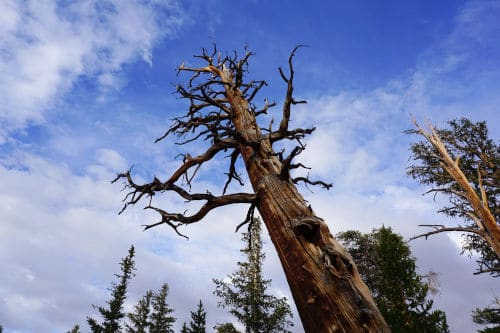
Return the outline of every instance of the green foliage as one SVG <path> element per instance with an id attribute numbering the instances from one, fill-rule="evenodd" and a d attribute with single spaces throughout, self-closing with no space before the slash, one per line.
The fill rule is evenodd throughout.
<path id="1" fill-rule="evenodd" d="M 206 312 L 203 307 L 202 301 L 200 299 L 196 312 L 191 312 L 191 320 L 190 324 L 189 333 L 205 333 L 206 331 Z"/>
<path id="2" fill-rule="evenodd" d="M 166 301 L 169 289 L 168 284 L 165 283 L 157 293 L 154 293 L 150 290 L 142 297 L 134 307 L 134 311 L 127 314 L 128 321 L 125 325 L 125 332 L 130 333 L 174 333 L 172 326 L 176 319 L 170 315 L 174 310 L 170 308 Z M 111 291 L 112 297 L 110 301 L 106 301 L 110 308 L 92 306 L 97 309 L 103 318 L 103 322 L 99 323 L 93 318 L 87 316 L 87 321 L 92 333 L 115 333 L 122 332 L 122 327 L 124 323 L 125 315 L 123 311 L 123 305 L 127 295 L 127 287 L 130 279 L 134 276 L 135 264 L 134 260 L 135 250 L 132 245 L 127 257 L 123 258 L 121 264 L 121 274 L 116 275 L 119 279 L 119 284 L 112 283 Z M 79 326 L 76 325 L 73 330 L 66 333 L 79 333 Z"/>
<path id="3" fill-rule="evenodd" d="M 149 333 L 173 333 L 173 323 L 177 319 L 170 315 L 174 310 L 170 308 L 166 300 L 168 295 L 169 289 L 168 284 L 164 284 L 160 290 L 157 294 L 153 295 L 151 303 L 153 310 L 150 317 L 150 326 Z"/>
<path id="4" fill-rule="evenodd" d="M 240 333 L 234 326 L 232 323 L 227 323 L 223 324 L 220 324 L 214 327 L 216 331 L 216 333 Z"/>
<path id="5" fill-rule="evenodd" d="M 146 333 L 148 328 L 150 324 L 149 320 L 151 300 L 153 296 L 153 292 L 149 289 L 140 301 L 134 306 L 134 312 L 128 314 L 127 316 L 131 324 L 126 324 L 126 333 Z"/>
<path id="6" fill-rule="evenodd" d="M 248 232 L 243 235 L 243 240 L 247 246 L 241 250 L 247 260 L 243 262 L 238 262 L 238 270 L 234 273 L 230 274 L 227 281 L 214 279 L 216 286 L 214 294 L 220 298 L 219 306 L 228 307 L 231 314 L 246 327 L 246 333 L 257 333 L 288 332 L 287 327 L 292 325 L 291 321 L 287 318 L 292 316 L 290 307 L 285 298 L 278 298 L 272 295 L 266 294 L 266 290 L 272 281 L 263 279 L 262 270 L 262 264 L 266 255 L 262 252 L 261 225 L 260 220 L 254 219 L 250 225 Z"/>
<path id="7" fill-rule="evenodd" d="M 67 333 L 80 333 L 80 330 L 79 325 L 75 325 L 71 330 L 66 332 Z M 2 330 L 0 325 L 0 333 L 2 333 Z"/>
<path id="8" fill-rule="evenodd" d="M 168 284 L 164 284 L 161 288 L 158 293 L 153 293 L 150 289 L 134 307 L 134 311 L 128 314 L 128 318 L 131 323 L 126 325 L 126 333 L 158 333 L 169 333 L 173 332 L 172 326 L 176 319 L 170 315 L 174 310 L 170 308 L 166 301 L 169 289 Z"/>
<path id="9" fill-rule="evenodd" d="M 120 332 L 121 328 L 121 322 L 125 315 L 123 311 L 123 305 L 126 298 L 128 282 L 134 275 L 135 264 L 134 259 L 135 251 L 134 246 L 131 246 L 128 253 L 128 256 L 122 259 L 121 265 L 121 274 L 116 275 L 119 279 L 119 284 L 112 283 L 111 292 L 111 300 L 106 302 L 110 308 L 92 306 L 97 309 L 103 318 L 103 322 L 99 323 L 94 319 L 90 317 L 87 317 L 87 322 L 93 333 L 111 333 Z"/>
<path id="10" fill-rule="evenodd" d="M 189 330 L 186 323 L 184 322 L 181 329 L 181 333 L 189 333 Z"/>
<path id="11" fill-rule="evenodd" d="M 472 316 L 475 323 L 483 325 L 487 325 L 487 327 L 477 332 L 484 333 L 500 333 L 500 298 L 496 297 L 494 303 L 489 306 L 485 308 L 481 309 L 478 308 L 474 311 Z"/>
<path id="12" fill-rule="evenodd" d="M 382 227 L 368 234 L 363 234 L 358 231 L 349 231 L 338 234 L 338 239 L 342 242 L 353 258 L 363 279 L 371 291 L 379 309 L 393 332 L 449 332 L 445 314 L 439 310 L 431 310 L 434 301 L 428 299 L 429 284 L 424 281 L 424 277 L 416 273 L 415 259 L 411 255 L 410 249 L 401 236 L 396 234 L 389 228 Z"/>
<path id="13" fill-rule="evenodd" d="M 480 178 L 486 193 L 489 207 L 498 224 L 500 220 L 500 206 L 498 199 L 500 192 L 500 146 L 488 137 L 488 130 L 485 122 L 474 123 L 465 118 L 448 121 L 449 128 L 435 130 L 443 142 L 453 160 L 459 160 L 460 168 L 476 191 L 480 194 Z M 411 149 L 415 163 L 408 168 L 408 174 L 422 184 L 433 186 L 429 193 L 441 193 L 448 197 L 450 205 L 443 207 L 438 211 L 452 217 L 458 217 L 464 219 L 465 223 L 464 227 L 476 230 L 479 228 L 471 217 L 474 213 L 470 204 L 464 196 L 460 194 L 461 189 L 457 183 L 443 168 L 434 148 L 426 141 L 421 141 L 411 145 Z M 464 237 L 463 253 L 467 253 L 470 257 L 475 253 L 479 253 L 480 257 L 478 261 L 478 272 L 488 272 L 497 277 L 500 273 L 500 259 L 483 238 L 474 233 L 466 233 Z M 411 130 L 407 133 L 417 133 L 417 130 Z"/>

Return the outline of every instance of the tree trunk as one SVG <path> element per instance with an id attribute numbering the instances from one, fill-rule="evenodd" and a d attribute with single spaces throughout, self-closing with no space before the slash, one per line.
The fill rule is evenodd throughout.
<path id="1" fill-rule="evenodd" d="M 232 119 L 236 132 L 241 134 L 244 142 L 254 144 L 240 144 L 240 150 L 252 185 L 257 197 L 257 207 L 264 221 L 283 267 L 305 331 L 309 333 L 352 332 L 391 332 L 376 306 L 368 288 L 362 280 L 351 257 L 332 236 L 326 223 L 315 215 L 289 178 L 282 179 L 282 164 L 276 156 L 268 139 L 264 139 L 246 100 L 239 89 L 226 85 L 226 97 L 232 108 Z M 234 82 L 229 70 L 223 70 L 220 74 L 223 82 Z"/>

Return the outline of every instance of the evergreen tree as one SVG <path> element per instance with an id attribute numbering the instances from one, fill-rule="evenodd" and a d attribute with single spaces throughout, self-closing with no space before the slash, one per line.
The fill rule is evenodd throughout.
<path id="1" fill-rule="evenodd" d="M 287 327 L 292 325 L 291 321 L 287 318 L 292 316 L 290 307 L 285 298 L 278 298 L 272 295 L 266 294 L 266 290 L 272 281 L 264 279 L 262 275 L 262 265 L 266 255 L 262 251 L 261 228 L 260 220 L 255 219 L 250 223 L 248 232 L 243 235 L 243 240 L 247 246 L 241 250 L 247 260 L 243 262 L 238 262 L 239 269 L 236 272 L 229 275 L 229 283 L 222 280 L 213 279 L 216 286 L 214 294 L 220 298 L 219 306 L 225 307 L 229 307 L 231 314 L 246 327 L 246 333 L 257 333 L 288 332 Z"/>
<path id="2" fill-rule="evenodd" d="M 433 303 L 428 297 L 430 285 L 425 282 L 425 277 L 416 273 L 416 259 L 412 257 L 410 249 L 401 236 L 394 233 L 390 228 L 383 227 L 368 234 L 363 234 L 357 231 L 349 231 L 338 234 L 338 239 L 342 242 L 353 258 L 363 279 L 372 292 L 376 303 L 393 332 L 413 332 L 417 333 L 424 332 L 428 333 L 435 332 L 449 332 L 445 313 L 439 310 L 431 310 Z"/>
<path id="3" fill-rule="evenodd" d="M 158 293 L 153 295 L 151 302 L 153 310 L 150 316 L 150 333 L 173 333 L 173 323 L 177 319 L 170 315 L 174 310 L 170 308 L 167 302 L 167 298 L 169 290 L 168 284 L 165 283 L 162 287 Z"/>
<path id="4" fill-rule="evenodd" d="M 221 324 L 214 327 L 214 328 L 216 331 L 216 333 L 240 333 L 234 326 L 232 323 L 224 323 L 226 324 Z"/>
<path id="5" fill-rule="evenodd" d="M 116 275 L 119 279 L 119 284 L 112 283 L 111 291 L 112 297 L 110 301 L 107 301 L 109 308 L 92 306 L 97 309 L 104 319 L 103 322 L 99 324 L 96 320 L 90 317 L 87 317 L 87 321 L 93 333 L 112 333 L 119 332 L 121 328 L 121 322 L 125 316 L 123 309 L 123 304 L 126 298 L 128 282 L 134 274 L 135 264 L 134 259 L 135 251 L 134 246 L 131 246 L 128 253 L 128 256 L 122 259 L 121 265 L 121 274 Z"/>
<path id="6" fill-rule="evenodd" d="M 477 332 L 484 333 L 500 333 L 500 298 L 496 297 L 492 305 L 482 309 L 476 309 L 473 313 L 473 321 L 478 324 L 487 325 L 487 327 Z"/>
<path id="7" fill-rule="evenodd" d="M 191 320 L 190 324 L 189 333 L 205 333 L 206 331 L 206 311 L 205 311 L 201 300 L 200 299 L 196 312 L 191 312 Z"/>
<path id="8" fill-rule="evenodd" d="M 181 329 L 181 333 L 190 333 L 188 328 L 186 322 L 184 322 Z"/>
<path id="9" fill-rule="evenodd" d="M 79 325 L 75 325 L 71 330 L 66 332 L 67 333 L 80 333 L 80 330 Z M 2 333 L 1 326 L 0 327 L 0 333 Z"/>
<path id="10" fill-rule="evenodd" d="M 127 315 L 131 325 L 127 324 L 126 327 L 126 333 L 146 333 L 150 323 L 149 320 L 151 300 L 153 296 L 153 292 L 149 289 L 140 301 L 134 307 L 134 312 Z"/>

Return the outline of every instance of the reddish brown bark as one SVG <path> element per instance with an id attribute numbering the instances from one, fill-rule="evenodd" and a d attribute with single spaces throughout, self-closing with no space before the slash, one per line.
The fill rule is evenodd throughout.
<path id="1" fill-rule="evenodd" d="M 389 330 L 375 304 L 368 289 L 362 280 L 351 258 L 330 233 L 327 224 L 321 219 L 316 217 L 296 188 L 289 180 L 282 180 L 279 176 L 283 167 L 273 151 L 269 140 L 263 139 L 252 113 L 248 111 L 248 104 L 239 90 L 227 90 L 227 97 L 234 110 L 233 121 L 236 131 L 248 135 L 247 141 L 261 142 L 257 151 L 248 146 L 241 146 L 240 149 L 254 190 L 258 198 L 257 207 L 264 221 L 282 264 L 305 330 L 307 332 L 388 332 Z M 230 82 L 232 78 L 230 72 L 220 72 L 223 81 Z"/>
<path id="2" fill-rule="evenodd" d="M 194 131 L 203 123 L 207 129 L 200 132 L 212 141 L 212 145 L 206 153 L 194 158 L 186 155 L 183 165 L 165 182 L 156 181 L 143 185 L 134 184 L 129 172 L 119 175 L 116 179 L 125 178 L 131 191 L 126 198 L 126 205 L 137 203 L 143 195 L 151 196 L 158 192 L 171 190 L 176 192 L 187 200 L 206 200 L 200 212 L 191 216 L 169 213 L 150 204 L 146 207 L 160 212 L 162 220 L 154 225 L 165 223 L 176 229 L 181 225 L 200 221 L 206 211 L 225 204 L 246 202 L 251 203 L 250 213 L 256 206 L 260 213 L 279 256 L 305 331 L 309 333 L 352 332 L 386 332 L 390 331 L 375 304 L 368 289 L 362 280 L 351 257 L 332 236 L 326 223 L 315 214 L 298 191 L 294 183 L 301 181 L 311 184 L 329 185 L 319 181 L 313 182 L 306 177 L 291 178 L 290 170 L 301 165 L 292 163 L 292 159 L 304 149 L 299 140 L 314 129 L 288 129 L 291 105 L 303 102 L 293 99 L 293 74 L 292 59 L 295 49 L 289 59 L 290 74 L 287 78 L 280 68 L 280 73 L 288 86 L 281 120 L 278 131 L 272 131 L 272 123 L 265 135 L 257 124 L 256 116 L 266 112 L 271 105 L 267 104 L 262 111 L 257 111 L 250 103 L 256 93 L 265 83 L 261 82 L 243 83 L 242 78 L 249 52 L 239 61 L 235 58 L 214 59 L 216 52 L 210 56 L 206 52 L 200 57 L 207 62 L 207 67 L 189 68 L 182 65 L 178 71 L 191 71 L 194 75 L 189 84 L 190 90 L 178 88 L 182 96 L 190 99 L 191 107 L 185 120 L 178 120 L 165 135 L 176 133 L 180 136 L 189 131 Z M 208 194 L 191 194 L 179 188 L 175 183 L 182 175 L 188 183 L 193 178 L 186 173 L 191 168 L 197 168 L 220 151 L 225 151 L 232 148 L 230 167 L 224 193 L 230 181 L 235 179 L 241 183 L 234 164 L 236 158 L 242 156 L 254 193 L 229 194 L 218 197 Z M 273 150 L 272 143 L 284 139 L 297 140 L 300 145 L 293 150 L 287 158 Z M 193 81 L 203 74 L 209 74 L 206 83 L 194 85 Z M 219 111 L 201 115 L 199 111 L 207 107 L 214 107 Z"/>

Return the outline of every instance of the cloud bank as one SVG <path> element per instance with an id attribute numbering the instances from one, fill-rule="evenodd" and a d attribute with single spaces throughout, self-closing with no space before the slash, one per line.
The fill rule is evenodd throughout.
<path id="1" fill-rule="evenodd" d="M 13 131 L 22 129 L 29 124 L 43 123 L 45 114 L 55 107 L 60 97 L 70 90 L 78 79 L 84 77 L 105 90 L 118 88 L 127 81 L 118 74 L 123 66 L 140 59 L 151 65 L 153 48 L 158 42 L 168 36 L 173 36 L 182 24 L 184 19 L 178 4 L 173 1 L 127 1 L 111 0 L 107 1 L 61 2 L 53 0 L 43 1 L 23 1 L 7 0 L 0 3 L 0 70 L 2 77 L 0 84 L 0 143 L 5 141 L 7 135 Z"/>

